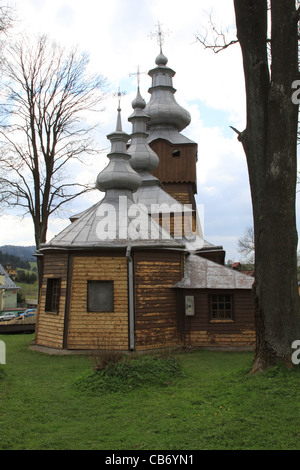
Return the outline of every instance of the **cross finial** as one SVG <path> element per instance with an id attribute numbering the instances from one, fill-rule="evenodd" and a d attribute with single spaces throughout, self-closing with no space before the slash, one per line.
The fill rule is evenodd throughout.
<path id="1" fill-rule="evenodd" d="M 126 92 L 122 92 L 120 91 L 120 87 L 118 87 L 118 92 L 113 94 L 114 97 L 118 97 L 118 110 L 117 108 L 118 113 L 116 129 L 116 131 L 122 131 L 121 114 L 121 106 L 120 108 L 121 97 L 122 95 L 126 95 Z"/>
<path id="2" fill-rule="evenodd" d="M 157 42 L 160 47 L 160 51 L 162 54 L 162 44 L 163 46 L 165 36 L 170 34 L 170 32 L 168 31 L 164 31 L 162 30 L 160 22 L 158 20 L 157 26 L 156 24 L 157 29 L 155 33 L 150 33 L 150 37 L 153 38 L 153 37 L 157 37 Z"/>
<path id="3" fill-rule="evenodd" d="M 118 97 L 118 111 L 120 111 L 121 110 L 120 105 L 121 101 L 121 97 L 122 95 L 126 95 L 126 92 L 122 92 L 120 91 L 120 87 L 118 87 L 118 92 L 113 94 L 114 97 Z"/>
<path id="4" fill-rule="evenodd" d="M 142 72 L 140 71 L 140 67 L 138 64 L 137 68 L 137 72 L 129 73 L 129 77 L 130 76 L 136 75 L 137 77 L 137 83 L 139 89 L 140 81 L 140 76 L 141 74 L 145 74 L 148 72 Z"/>

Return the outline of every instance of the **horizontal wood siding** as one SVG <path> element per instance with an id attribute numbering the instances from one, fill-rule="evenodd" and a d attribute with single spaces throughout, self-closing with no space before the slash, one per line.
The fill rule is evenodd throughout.
<path id="1" fill-rule="evenodd" d="M 179 203 L 188 205 L 188 204 L 192 205 L 193 210 L 194 209 L 196 204 L 195 201 L 194 192 L 193 187 L 191 183 L 183 183 L 180 182 L 176 183 L 163 183 L 162 185 L 164 190 L 172 197 L 179 202 Z"/>
<path id="2" fill-rule="evenodd" d="M 159 252 L 153 252 L 134 252 L 134 259 L 135 306 L 135 344 L 137 350 L 168 347 L 174 346 L 178 345 L 178 334 L 176 304 L 176 292 L 171 287 L 182 278 L 183 262 L 181 253 L 169 251 Z"/>
<path id="3" fill-rule="evenodd" d="M 193 346 L 253 346 L 255 343 L 254 304 L 250 290 L 219 291 L 209 290 L 185 290 L 178 293 L 179 317 L 181 333 L 181 339 L 185 344 Z M 227 293 L 233 295 L 233 317 L 232 321 L 211 320 L 210 307 L 210 294 L 220 294 Z M 185 316 L 184 295 L 194 295 L 195 316 Z"/>
<path id="4" fill-rule="evenodd" d="M 36 343 L 39 345 L 55 348 L 63 348 L 63 342 L 64 325 L 67 283 L 68 255 L 63 253 L 57 254 L 49 254 L 44 254 L 43 261 L 43 274 L 39 300 L 37 320 L 35 336 Z M 61 280 L 60 287 L 60 292 L 59 309 L 57 314 L 51 313 L 45 313 L 45 306 L 47 282 L 48 278 L 58 278 Z"/>
<path id="5" fill-rule="evenodd" d="M 68 325 L 68 334 L 67 345 L 68 349 L 105 349 L 128 350 L 128 291 L 127 260 L 125 256 L 74 256 L 73 263 L 70 307 Z M 114 312 L 87 312 L 87 280 L 108 280 L 114 282 Z"/>

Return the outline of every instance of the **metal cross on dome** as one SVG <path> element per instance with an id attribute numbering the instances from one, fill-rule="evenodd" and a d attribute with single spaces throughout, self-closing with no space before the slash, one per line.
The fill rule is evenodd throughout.
<path id="1" fill-rule="evenodd" d="M 141 74 L 145 74 L 148 72 L 142 72 L 140 71 L 140 67 L 138 64 L 137 68 L 137 72 L 135 72 L 129 73 L 129 77 L 130 76 L 136 75 L 137 77 L 137 84 L 139 88 L 140 82 L 140 76 Z"/>
<path id="2" fill-rule="evenodd" d="M 118 92 L 113 94 L 113 97 L 118 97 L 118 110 L 120 110 L 121 96 L 126 95 L 126 92 L 122 92 L 120 91 L 120 87 L 118 87 Z"/>
<path id="3" fill-rule="evenodd" d="M 170 31 L 163 31 L 160 22 L 158 22 L 156 26 L 157 28 L 156 32 L 154 33 L 150 33 L 150 37 L 153 38 L 153 37 L 157 37 L 157 42 L 160 47 L 160 52 L 162 52 L 162 44 L 163 46 L 165 36 L 170 34 Z"/>

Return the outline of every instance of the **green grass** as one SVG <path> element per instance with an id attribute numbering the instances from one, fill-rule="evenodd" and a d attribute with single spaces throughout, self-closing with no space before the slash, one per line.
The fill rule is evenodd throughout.
<path id="1" fill-rule="evenodd" d="M 17 286 L 21 288 L 22 294 L 26 299 L 37 299 L 38 295 L 38 285 L 37 283 L 31 284 L 29 284 L 21 282 L 16 281 Z"/>
<path id="2" fill-rule="evenodd" d="M 74 449 L 135 450 L 139 449 L 162 450 L 249 449 L 300 449 L 299 427 L 300 407 L 299 401 L 300 379 L 300 367 L 290 372 L 277 367 L 255 376 L 247 375 L 252 363 L 252 353 L 197 351 L 177 354 L 180 370 L 175 363 L 160 363 L 158 372 L 153 373 L 153 363 L 149 358 L 143 359 L 148 366 L 142 368 L 142 361 L 132 361 L 139 370 L 129 371 L 129 365 L 119 365 L 123 370 L 115 369 L 113 386 L 103 378 L 103 373 L 91 373 L 94 364 L 92 358 L 84 355 L 62 356 L 52 356 L 28 350 L 34 335 L 1 335 L 0 339 L 6 343 L 6 365 L 0 365 L 0 450 Z M 99 388 L 95 379 L 99 379 Z"/>
<path id="3" fill-rule="evenodd" d="M 27 299 L 37 299 L 38 295 L 38 281 L 32 284 L 30 284 L 16 280 L 15 283 L 16 281 L 17 286 L 21 288 L 22 292 L 22 295 Z M 34 273 L 37 277 L 39 275 L 38 274 L 37 270 L 33 271 L 33 268 L 37 268 L 37 262 L 32 261 L 34 262 L 29 262 L 31 269 L 29 270 L 17 267 L 17 270 L 20 270 L 30 274 Z"/>

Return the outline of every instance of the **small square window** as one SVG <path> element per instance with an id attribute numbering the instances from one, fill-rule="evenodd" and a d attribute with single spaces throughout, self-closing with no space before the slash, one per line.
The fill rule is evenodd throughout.
<path id="1" fill-rule="evenodd" d="M 175 157 L 180 157 L 180 150 L 178 149 L 174 149 L 172 152 L 172 156 Z"/>
<path id="2" fill-rule="evenodd" d="M 45 304 L 45 311 L 48 312 L 53 312 L 58 313 L 59 309 L 60 291 L 60 285 L 61 279 L 59 278 L 48 278 L 47 281 L 46 297 Z"/>
<path id="3" fill-rule="evenodd" d="M 113 281 L 87 281 L 87 308 L 88 312 L 114 312 L 114 285 Z"/>
<path id="4" fill-rule="evenodd" d="M 211 318 L 214 320 L 231 320 L 232 318 L 232 296 L 230 295 L 212 295 L 210 300 L 211 310 Z"/>

